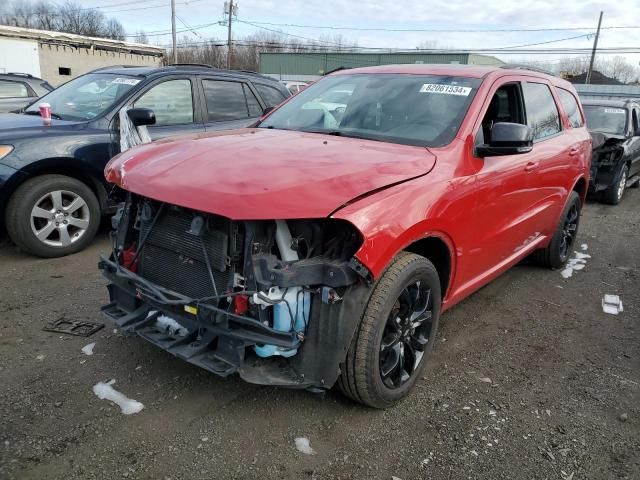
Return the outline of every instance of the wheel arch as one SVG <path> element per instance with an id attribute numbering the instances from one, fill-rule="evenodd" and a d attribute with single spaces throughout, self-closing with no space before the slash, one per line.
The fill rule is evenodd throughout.
<path id="1" fill-rule="evenodd" d="M 587 194 L 588 186 L 586 179 L 581 175 L 574 183 L 572 190 L 578 193 L 580 197 L 582 206 L 585 203 Z"/>
<path id="2" fill-rule="evenodd" d="M 431 261 L 436 269 L 440 280 L 442 298 L 444 299 L 448 292 L 451 284 L 453 269 L 453 259 L 451 245 L 445 240 L 443 236 L 436 234 L 430 234 L 414 241 L 405 247 L 403 251 L 411 252 L 424 257 Z"/>
<path id="3" fill-rule="evenodd" d="M 101 211 L 105 211 L 108 203 L 108 193 L 103 183 L 96 177 L 95 173 L 84 167 L 82 163 L 73 158 L 59 157 L 54 157 L 41 160 L 28 165 L 21 169 L 27 175 L 18 182 L 13 183 L 10 189 L 6 194 L 7 201 L 19 187 L 26 181 L 35 177 L 43 175 L 56 174 L 70 177 L 82 182 L 89 187 L 98 199 Z"/>

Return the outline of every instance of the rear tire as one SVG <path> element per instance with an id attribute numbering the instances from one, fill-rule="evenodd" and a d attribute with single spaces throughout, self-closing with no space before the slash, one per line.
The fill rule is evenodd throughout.
<path id="1" fill-rule="evenodd" d="M 6 211 L 6 226 L 9 236 L 16 245 L 26 252 L 44 258 L 60 257 L 80 251 L 90 244 L 98 229 L 101 217 L 99 203 L 94 193 L 83 183 L 76 179 L 61 175 L 43 175 L 27 180 L 17 189 L 9 200 Z"/>
<path id="2" fill-rule="evenodd" d="M 622 199 L 624 194 L 628 177 L 629 168 L 627 164 L 623 165 L 623 166 L 616 182 L 603 192 L 603 200 L 607 203 L 611 205 L 618 205 Z"/>
<path id="3" fill-rule="evenodd" d="M 581 202 L 580 197 L 577 192 L 572 191 L 569 196 L 567 203 L 560 217 L 560 220 L 553 237 L 547 248 L 536 251 L 535 256 L 537 261 L 544 266 L 552 268 L 560 268 L 564 266 L 570 257 L 572 249 L 576 242 L 579 224 L 581 207 Z"/>
<path id="4" fill-rule="evenodd" d="M 425 258 L 412 253 L 402 252 L 382 275 L 374 288 L 344 363 L 337 387 L 348 397 L 365 405 L 376 408 L 387 408 L 394 405 L 408 394 L 420 376 L 434 343 L 440 316 L 441 292 L 439 276 L 433 264 Z"/>

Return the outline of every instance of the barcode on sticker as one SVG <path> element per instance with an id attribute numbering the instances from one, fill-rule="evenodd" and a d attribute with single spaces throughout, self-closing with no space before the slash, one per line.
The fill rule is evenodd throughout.
<path id="1" fill-rule="evenodd" d="M 141 81 L 138 79 L 127 78 L 123 78 L 117 77 L 119 78 L 115 78 L 112 82 L 112 84 L 119 84 L 132 85 L 132 86 L 137 84 Z"/>
<path id="2" fill-rule="evenodd" d="M 442 94 L 453 95 L 468 96 L 472 89 L 471 87 L 464 87 L 452 85 L 440 84 L 423 84 L 419 91 L 419 92 L 424 93 L 437 93 Z"/>
<path id="3" fill-rule="evenodd" d="M 625 114 L 625 110 L 624 109 L 610 108 L 605 108 L 605 113 L 624 114 Z"/>

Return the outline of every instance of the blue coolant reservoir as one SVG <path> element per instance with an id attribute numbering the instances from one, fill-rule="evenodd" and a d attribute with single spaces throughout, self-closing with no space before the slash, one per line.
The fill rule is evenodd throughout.
<path id="1" fill-rule="evenodd" d="M 278 331 L 291 332 L 295 328 L 296 332 L 304 334 L 309 317 L 311 298 L 309 292 L 304 292 L 301 287 L 293 287 L 283 290 L 276 286 L 272 286 L 268 292 L 262 292 L 262 296 L 267 296 L 270 302 L 263 302 L 258 295 L 254 293 L 253 302 L 267 307 L 273 304 L 273 328 Z M 276 232 L 275 237 L 281 260 L 286 261 L 299 261 L 298 253 L 291 248 L 292 238 L 286 220 L 276 220 Z M 263 358 L 276 355 L 287 357 L 297 354 L 297 349 L 286 349 L 272 345 L 255 346 L 256 353 Z"/>
<path id="2" fill-rule="evenodd" d="M 309 318 L 311 298 L 309 292 L 304 292 L 300 287 L 290 288 L 285 293 L 277 287 L 273 287 L 268 291 L 268 296 L 270 300 L 278 302 L 273 307 L 273 328 L 278 331 L 291 332 L 295 328 L 295 332 L 304 333 L 306 329 L 306 324 Z M 260 357 L 278 356 L 289 357 L 297 354 L 297 349 L 288 349 L 271 345 L 255 346 L 255 351 Z M 261 303 L 257 297 L 254 297 L 256 303 Z"/>

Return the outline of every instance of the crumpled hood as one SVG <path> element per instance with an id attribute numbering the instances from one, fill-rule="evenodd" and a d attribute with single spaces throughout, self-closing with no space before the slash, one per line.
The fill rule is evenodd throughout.
<path id="1" fill-rule="evenodd" d="M 0 114 L 0 140 L 8 140 L 24 138 L 33 136 L 54 135 L 59 132 L 68 132 L 70 127 L 84 127 L 87 122 L 66 121 L 62 120 L 52 119 L 52 124 L 49 126 L 43 126 L 42 118 L 38 115 L 32 115 L 9 113 L 4 114 Z"/>
<path id="2" fill-rule="evenodd" d="M 623 142 L 627 138 L 623 135 L 613 134 L 604 132 L 590 131 L 590 134 L 592 138 L 592 149 L 595 150 L 601 147 L 606 144 L 610 144 L 609 145 Z"/>
<path id="3" fill-rule="evenodd" d="M 193 209 L 217 214 L 238 220 L 313 218 L 325 217 L 351 200 L 370 192 L 428 173 L 434 165 L 437 158 L 425 148 L 365 140 L 291 131 L 258 128 L 185 136 L 138 146 L 115 157 L 105 168 L 105 177 L 110 181 L 133 193 Z"/>

